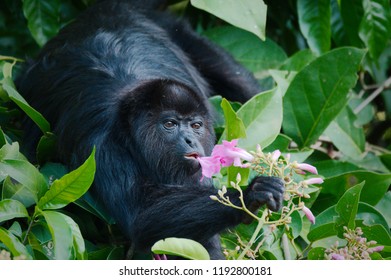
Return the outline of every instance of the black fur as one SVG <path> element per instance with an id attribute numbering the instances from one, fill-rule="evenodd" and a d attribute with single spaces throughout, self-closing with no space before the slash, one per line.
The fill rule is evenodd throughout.
<path id="1" fill-rule="evenodd" d="M 160 1 L 150 1 L 147 6 L 135 5 L 130 1 L 102 1 L 86 11 L 74 22 L 62 30 L 58 36 L 46 44 L 37 59 L 29 65 L 17 84 L 19 90 L 34 107 L 44 114 L 53 127 L 54 133 L 58 136 L 57 155 L 59 160 L 73 168 L 81 164 L 96 145 L 97 170 L 93 190 L 96 197 L 103 202 L 137 250 L 148 250 L 153 243 L 160 239 L 173 236 L 191 238 L 205 245 L 213 258 L 222 258 L 216 234 L 243 221 L 245 217 L 241 212 L 212 201 L 208 196 L 217 194 L 210 179 L 200 181 L 201 175 L 200 167 L 194 156 L 210 155 L 215 140 L 207 98 L 216 92 L 230 99 L 244 102 L 261 90 L 252 75 L 221 49 L 193 32 L 186 23 L 173 17 L 167 13 L 146 9 L 159 6 Z M 258 177 L 253 180 L 246 192 L 246 200 L 255 212 L 265 202 L 271 209 L 276 210 L 281 206 L 282 192 L 282 182 L 274 178 Z M 32 125 L 27 130 L 27 138 L 32 152 L 40 136 L 38 129 Z M 230 193 L 232 202 L 239 203 L 237 193 Z"/>

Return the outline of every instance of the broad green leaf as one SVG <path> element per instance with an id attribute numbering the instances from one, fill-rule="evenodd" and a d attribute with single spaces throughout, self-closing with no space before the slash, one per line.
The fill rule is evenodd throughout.
<path id="1" fill-rule="evenodd" d="M 6 91 L 10 99 L 18 105 L 20 109 L 21 109 L 36 123 L 43 133 L 49 132 L 50 130 L 50 125 L 48 121 L 38 112 L 30 106 L 27 102 L 17 91 L 13 82 L 10 78 L 4 78 L 2 82 L 3 89 Z"/>
<path id="2" fill-rule="evenodd" d="M 98 217 L 103 220 L 108 224 L 114 224 L 115 222 L 113 218 L 107 211 L 103 205 L 102 202 L 100 202 L 93 197 L 90 193 L 91 192 L 87 192 L 80 198 L 74 202 L 77 205 L 82 208 Z"/>
<path id="3" fill-rule="evenodd" d="M 41 137 L 37 147 L 37 159 L 39 163 L 43 163 L 48 162 L 51 158 L 55 149 L 55 146 L 57 142 L 57 138 L 56 135 L 50 132 L 45 133 L 42 137 Z"/>
<path id="4" fill-rule="evenodd" d="M 40 214 L 44 217 L 46 221 L 53 240 L 54 246 L 54 258 L 57 260 L 66 260 L 73 259 L 73 234 L 71 226 L 68 223 L 65 215 L 59 212 L 51 211 L 41 211 Z"/>
<path id="5" fill-rule="evenodd" d="M 10 160 L 8 159 L 15 160 L 26 160 L 26 159 L 19 151 L 19 143 L 17 142 L 13 142 L 12 144 L 8 144 L 8 143 L 2 146 L 2 147 L 0 150 L 0 160 Z M 1 174 L 0 177 L 1 178 L 2 178 Z"/>
<path id="6" fill-rule="evenodd" d="M 63 217 L 71 229 L 73 238 L 73 246 L 75 251 L 76 257 L 76 259 L 83 260 L 87 258 L 87 254 L 83 237 L 80 231 L 79 227 L 74 220 L 69 217 L 70 216 L 63 215 Z"/>
<path id="7" fill-rule="evenodd" d="M 243 122 L 232 108 L 229 102 L 224 98 L 223 99 L 221 103 L 221 106 L 223 110 L 226 123 L 225 139 L 229 141 L 233 140 L 234 139 L 245 138 L 246 136 L 246 130 L 244 126 Z M 220 143 L 221 141 L 223 139 L 220 139 Z"/>
<path id="8" fill-rule="evenodd" d="M 349 42 L 348 36 L 347 36 L 341 13 L 341 11 L 340 2 L 344 0 L 332 0 L 330 1 L 331 7 L 331 34 L 332 38 L 336 45 L 338 47 L 350 45 Z"/>
<path id="9" fill-rule="evenodd" d="M 314 165 L 317 169 L 319 174 L 320 174 L 326 178 L 333 177 L 343 174 L 349 173 L 350 172 L 359 170 L 360 168 L 357 166 L 348 162 L 344 162 L 336 160 L 324 160 L 326 161 L 321 161 L 314 164 Z"/>
<path id="10" fill-rule="evenodd" d="M 311 260 L 324 260 L 325 252 L 326 248 L 320 247 L 314 247 L 316 248 L 312 248 L 308 253 L 308 259 Z"/>
<path id="11" fill-rule="evenodd" d="M 37 201 L 36 194 L 32 192 L 34 191 L 24 185 L 14 181 L 14 180 L 9 177 L 8 177 L 3 181 L 2 198 L 3 199 L 11 199 L 16 200 L 23 204 L 26 208 L 36 204 L 36 199 Z"/>
<path id="12" fill-rule="evenodd" d="M 364 156 L 363 154 L 365 150 L 365 138 L 364 131 L 362 127 L 357 127 L 355 124 L 356 117 L 350 108 L 347 106 L 342 109 L 342 110 L 337 116 L 330 124 L 325 131 L 325 135 L 329 137 L 334 145 L 338 148 L 339 151 L 351 158 L 359 160 Z"/>
<path id="13" fill-rule="evenodd" d="M 57 163 L 49 162 L 42 166 L 42 168 L 40 170 L 41 174 L 42 173 L 46 180 L 48 184 L 48 185 L 52 185 L 53 182 L 57 179 L 59 179 L 68 173 L 68 169 L 63 164 Z"/>
<path id="14" fill-rule="evenodd" d="M 340 7 L 341 15 L 344 25 L 344 29 L 349 40 L 349 45 L 357 47 L 362 48 L 363 46 L 362 42 L 359 37 L 359 28 L 364 12 L 362 4 L 362 1 L 352 0 L 336 0 L 340 2 Z"/>
<path id="15" fill-rule="evenodd" d="M 365 181 L 365 184 L 363 188 L 361 193 L 361 197 L 360 201 L 365 202 L 371 205 L 376 205 L 386 193 L 391 183 L 391 174 L 380 174 L 372 172 L 364 171 L 352 171 L 352 172 L 334 177 L 326 178 L 322 186 L 322 194 L 328 194 L 339 200 L 342 196 L 345 191 L 361 182 Z"/>
<path id="16" fill-rule="evenodd" d="M 29 217 L 28 213 L 26 209 L 23 204 L 16 200 L 9 199 L 5 199 L 1 201 L 0 202 L 0 223 L 4 221 L 10 220 L 16 218 L 22 218 Z"/>
<path id="17" fill-rule="evenodd" d="M 389 228 L 388 224 L 383 213 L 379 212 L 376 208 L 366 203 L 360 202 L 358 208 L 358 214 L 357 212 L 356 220 L 360 221 L 366 225 L 368 226 L 375 225 L 381 225 L 385 228 Z"/>
<path id="18" fill-rule="evenodd" d="M 378 224 L 376 225 L 372 225 L 368 226 L 362 223 L 358 222 L 357 225 L 362 228 L 366 238 L 369 240 L 373 240 L 377 242 L 382 245 L 391 246 L 391 237 L 389 229 L 384 228 L 384 226 Z"/>
<path id="19" fill-rule="evenodd" d="M 95 170 L 96 165 L 94 156 L 95 154 L 95 148 L 94 150 L 87 160 L 80 167 L 73 171 L 68 174 L 64 175 L 61 179 L 55 180 L 51 186 L 49 191 L 40 199 L 37 206 L 42 210 L 47 209 L 58 209 L 63 207 L 79 198 L 88 190 L 92 183 L 94 178 Z"/>
<path id="20" fill-rule="evenodd" d="M 43 46 L 50 38 L 57 34 L 60 28 L 60 8 L 61 4 L 60 0 L 23 0 L 23 11 L 28 23 L 28 27 L 32 35 L 39 46 Z"/>
<path id="21" fill-rule="evenodd" d="M 391 15 L 390 0 L 363 0 L 364 11 L 364 15 L 359 28 L 359 35 L 369 50 L 369 53 L 374 60 L 378 59 L 385 48 L 389 45 L 389 41 L 391 36 Z"/>
<path id="22" fill-rule="evenodd" d="M 314 143 L 335 117 L 343 108 L 347 102 L 347 96 L 349 89 L 353 87 L 358 79 L 356 73 L 365 52 L 361 50 L 353 48 L 340 48 L 329 52 L 315 60 L 298 73 L 290 85 L 284 98 L 283 111 L 283 124 L 284 132 L 296 142 L 301 147 L 307 147 Z"/>
<path id="23" fill-rule="evenodd" d="M 363 182 L 347 190 L 342 197 L 341 197 L 336 205 L 336 211 L 339 216 L 337 220 L 337 225 L 342 236 L 342 226 L 346 226 L 350 229 L 355 229 L 355 219 L 357 214 L 359 201 L 360 199 L 360 194 L 365 183 Z"/>
<path id="24" fill-rule="evenodd" d="M 345 161 L 347 161 L 356 165 L 365 170 L 370 171 L 381 173 L 391 173 L 389 169 L 384 165 L 382 161 L 379 157 L 378 155 L 371 151 L 368 151 L 364 157 L 358 160 L 347 157 L 342 154 L 340 160 Z"/>
<path id="25" fill-rule="evenodd" d="M 304 49 L 296 53 L 287 59 L 280 68 L 282 70 L 294 71 L 298 72 L 300 71 L 306 66 L 314 60 L 317 59 L 315 55 L 312 51 L 308 49 Z"/>
<path id="26" fill-rule="evenodd" d="M 193 240 L 181 238 L 167 238 L 157 242 L 152 246 L 151 250 L 156 254 L 165 254 L 178 256 L 183 257 L 187 259 L 198 260 L 209 260 L 210 258 L 208 253 L 206 249 L 199 243 Z"/>
<path id="27" fill-rule="evenodd" d="M 0 169 L 2 174 L 10 177 L 18 182 L 28 189 L 30 193 L 34 196 L 34 201 L 37 202 L 43 195 L 47 191 L 48 187 L 45 180 L 43 176 L 32 164 L 27 161 L 23 160 L 16 160 L 9 159 L 5 160 L 0 160 Z"/>
<path id="28" fill-rule="evenodd" d="M 225 130 L 220 141 L 224 138 L 229 141 L 236 139 L 241 139 L 246 137 L 246 133 L 244 125 L 242 121 L 237 114 L 232 108 L 229 102 L 225 99 L 223 99 L 221 105 L 222 109 L 223 109 L 226 122 Z M 242 168 L 233 166 L 227 167 L 228 178 L 228 182 L 236 182 L 237 174 L 240 173 L 241 175 L 241 180 L 240 184 L 247 184 L 249 173 L 249 168 Z"/>
<path id="29" fill-rule="evenodd" d="M 330 0 L 297 0 L 297 6 L 299 21 L 300 30 L 306 39 L 309 46 L 315 53 L 320 54 L 327 52 L 330 48 L 331 36 L 331 11 Z"/>
<path id="30" fill-rule="evenodd" d="M 216 0 L 212 1 L 206 0 L 191 0 L 191 4 L 196 7 L 206 11 L 238 27 L 253 33 L 263 40 L 265 40 L 266 14 L 267 12 L 267 7 L 262 0 Z"/>
<path id="31" fill-rule="evenodd" d="M 11 233 L 15 236 L 19 238 L 21 238 L 23 233 L 21 226 L 19 222 L 15 221 L 15 223 L 14 221 L 9 229 L 8 229 L 10 233 Z"/>
<path id="32" fill-rule="evenodd" d="M 4 244 L 14 257 L 17 257 L 22 256 L 27 259 L 32 259 L 32 257 L 25 246 L 20 242 L 18 238 L 15 237 L 12 233 L 5 229 L 1 227 L 0 228 L 0 242 Z"/>
<path id="33" fill-rule="evenodd" d="M 385 195 L 379 202 L 375 207 L 384 217 L 386 220 L 388 224 L 388 227 L 391 228 L 391 213 L 390 209 L 391 201 L 391 191 L 388 191 Z"/>
<path id="34" fill-rule="evenodd" d="M 230 26 L 225 27 L 219 27 L 208 30 L 205 34 L 210 40 L 221 46 L 231 54 L 235 59 L 249 70 L 257 74 L 259 72 L 271 69 L 276 69 L 286 60 L 287 56 L 282 48 L 270 39 L 262 41 L 252 34 L 237 28 Z"/>
<path id="35" fill-rule="evenodd" d="M 266 147 L 274 141 L 280 132 L 282 121 L 282 96 L 278 90 L 271 90 L 258 94 L 245 103 L 237 112 L 238 117 L 242 120 L 246 130 L 247 137 L 240 140 L 239 142 L 239 146 L 248 150 L 254 150 L 257 144 L 261 145 L 261 147 Z"/>
<path id="36" fill-rule="evenodd" d="M 336 225 L 334 222 L 329 222 L 331 223 L 323 224 L 313 229 L 308 233 L 307 237 L 310 242 L 314 242 L 314 241 L 322 239 L 327 237 L 332 236 L 337 234 Z"/>

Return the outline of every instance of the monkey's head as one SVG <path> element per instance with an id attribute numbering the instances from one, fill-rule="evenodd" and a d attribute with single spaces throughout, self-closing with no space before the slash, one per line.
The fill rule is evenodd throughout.
<path id="1" fill-rule="evenodd" d="M 206 98 L 203 99 L 188 87 L 174 81 L 154 80 L 145 82 L 127 95 L 122 103 L 121 114 L 128 128 L 131 148 L 135 158 L 141 163 L 148 178 L 162 183 L 173 184 L 182 184 L 190 179 L 198 182 L 201 177 L 200 165 L 196 157 L 210 155 L 215 141 L 215 137 Z"/>

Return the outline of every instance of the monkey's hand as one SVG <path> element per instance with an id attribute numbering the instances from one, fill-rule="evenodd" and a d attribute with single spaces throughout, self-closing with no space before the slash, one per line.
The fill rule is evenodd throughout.
<path id="1" fill-rule="evenodd" d="M 246 206 L 252 213 L 256 214 L 260 207 L 266 204 L 269 209 L 273 211 L 278 211 L 281 207 L 283 202 L 284 184 L 280 178 L 276 177 L 259 176 L 254 178 L 247 188 L 244 193 L 244 201 Z M 247 213 L 244 218 L 243 223 L 251 223 L 252 219 Z"/>

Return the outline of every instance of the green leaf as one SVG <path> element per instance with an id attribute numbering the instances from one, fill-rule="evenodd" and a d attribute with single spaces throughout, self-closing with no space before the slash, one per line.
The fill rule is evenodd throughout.
<path id="1" fill-rule="evenodd" d="M 369 50 L 369 53 L 373 59 L 377 60 L 386 47 L 389 45 L 389 41 L 391 36 L 391 15 L 390 0 L 363 0 L 364 12 L 364 16 L 361 22 L 359 29 L 359 35 Z"/>
<path id="2" fill-rule="evenodd" d="M 30 189 L 22 184 L 15 182 L 12 178 L 8 177 L 4 180 L 3 184 L 2 195 L 2 199 L 11 199 L 16 200 L 23 204 L 26 208 L 31 206 L 35 204 L 37 199 L 36 194 L 31 191 L 34 191 Z"/>
<path id="3" fill-rule="evenodd" d="M 391 191 L 388 191 L 375 207 L 384 217 L 386 220 L 388 224 L 388 227 L 391 228 L 391 211 L 388 210 L 390 210 L 391 200 Z"/>
<path id="4" fill-rule="evenodd" d="M 363 46 L 362 42 L 359 37 L 359 29 L 360 23 L 362 19 L 364 11 L 363 10 L 362 1 L 352 0 L 336 0 L 340 2 L 340 7 L 341 15 L 344 25 L 344 29 L 349 40 L 349 45 L 357 47 L 362 48 Z"/>
<path id="5" fill-rule="evenodd" d="M 362 127 L 357 127 L 355 124 L 356 117 L 350 108 L 347 106 L 342 109 L 342 110 L 337 116 L 330 124 L 325 131 L 325 135 L 329 137 L 338 150 L 349 157 L 357 160 L 361 159 L 365 150 L 365 138 L 364 131 Z"/>
<path id="6" fill-rule="evenodd" d="M 300 71 L 306 66 L 314 60 L 316 59 L 316 57 L 312 51 L 308 49 L 304 49 L 296 53 L 288 59 L 281 65 L 280 69 L 283 70 L 294 71 L 298 72 Z"/>
<path id="7" fill-rule="evenodd" d="M 82 260 L 87 259 L 87 254 L 83 237 L 80 231 L 79 227 L 74 220 L 69 217 L 70 216 L 63 215 L 63 217 L 71 229 L 73 238 L 73 246 L 75 250 L 76 255 L 76 259 Z"/>
<path id="8" fill-rule="evenodd" d="M 68 223 L 66 218 L 67 216 L 61 213 L 53 211 L 41 211 L 40 214 L 44 217 L 46 221 L 53 240 L 54 246 L 54 258 L 58 260 L 68 260 L 73 258 L 72 253 L 73 255 L 73 234 L 71 226 Z"/>
<path id="9" fill-rule="evenodd" d="M 342 46 L 346 46 L 349 45 L 349 41 L 346 32 L 341 13 L 340 2 L 344 0 L 331 0 L 331 31 L 332 35 L 331 35 L 333 40 L 338 47 Z"/>
<path id="10" fill-rule="evenodd" d="M 65 175 L 60 179 L 54 181 L 50 189 L 39 201 L 37 206 L 42 210 L 49 209 L 58 209 L 63 207 L 79 198 L 88 190 L 91 185 L 93 181 L 96 167 L 94 155 L 95 155 L 95 148 L 92 153 L 86 161 L 77 169 Z"/>
<path id="11" fill-rule="evenodd" d="M 36 123 L 43 133 L 49 132 L 50 130 L 50 125 L 48 121 L 38 112 L 30 106 L 27 102 L 17 91 L 13 82 L 11 78 L 5 78 L 2 80 L 2 84 L 3 88 L 7 93 L 10 99 L 18 105 L 20 109 L 21 109 Z"/>
<path id="12" fill-rule="evenodd" d="M 266 147 L 274 141 L 280 132 L 282 121 L 282 97 L 279 90 L 274 90 L 268 91 L 258 94 L 245 103 L 237 112 L 238 117 L 242 120 L 246 130 L 246 138 L 240 139 L 239 144 L 242 147 L 248 150 L 254 150 L 257 144 L 261 145 L 261 147 Z"/>
<path id="13" fill-rule="evenodd" d="M 283 110 L 284 114 L 283 121 L 284 132 L 296 142 L 301 147 L 307 147 L 314 143 L 335 117 L 347 103 L 347 96 L 349 89 L 353 87 L 357 80 L 356 72 L 365 52 L 361 50 L 353 48 L 340 48 L 329 52 L 312 62 L 296 75 L 289 87 L 284 99 Z"/>
<path id="14" fill-rule="evenodd" d="M 13 257 L 23 256 L 27 259 L 32 259 L 32 257 L 25 246 L 19 241 L 19 239 L 15 237 L 12 233 L 1 227 L 0 228 L 0 241 L 6 246 L 8 250 L 12 253 Z"/>
<path id="15" fill-rule="evenodd" d="M 331 36 L 331 11 L 330 0 L 298 0 L 297 5 L 299 20 L 300 29 L 302 33 L 306 39 L 309 46 L 315 53 L 320 54 L 327 52 L 330 48 Z"/>
<path id="16" fill-rule="evenodd" d="M 367 203 L 371 205 L 376 205 L 386 193 L 391 183 L 391 174 L 380 174 L 372 172 L 362 171 L 352 171 L 352 172 L 334 177 L 326 178 L 322 186 L 322 194 L 328 194 L 334 196 L 338 201 L 345 191 L 359 183 L 364 181 L 366 182 L 362 190 L 361 195 L 361 201 Z"/>
<path id="17" fill-rule="evenodd" d="M 319 174 L 320 174 L 326 178 L 333 177 L 359 170 L 360 168 L 357 166 L 348 162 L 344 162 L 337 160 L 324 160 L 326 161 L 321 161 L 314 164 L 314 165 L 317 169 Z"/>
<path id="18" fill-rule="evenodd" d="M 357 214 L 359 201 L 360 199 L 360 194 L 364 186 L 365 182 L 363 182 L 347 190 L 344 194 L 340 199 L 336 205 L 336 211 L 339 216 L 337 220 L 337 226 L 341 232 L 340 232 L 342 236 L 342 226 L 346 226 L 350 229 L 355 229 L 355 219 Z"/>
<path id="19" fill-rule="evenodd" d="M 361 202 L 360 201 L 358 208 L 358 212 L 356 218 L 357 221 L 361 221 L 363 223 L 368 226 L 375 225 L 381 225 L 385 228 L 389 228 L 388 224 L 385 218 L 381 212 L 380 212 L 374 207 L 368 204 Z"/>
<path id="20" fill-rule="evenodd" d="M 0 169 L 2 172 L 2 174 L 10 177 L 18 182 L 28 189 L 33 196 L 36 203 L 43 195 L 47 191 L 48 187 L 45 180 L 43 176 L 32 164 L 27 161 L 23 160 L 16 160 L 9 159 L 5 160 L 0 160 Z"/>
<path id="21" fill-rule="evenodd" d="M 380 225 L 374 225 L 368 226 L 362 223 L 358 222 L 357 226 L 361 227 L 364 233 L 366 238 L 369 240 L 373 240 L 382 245 L 391 246 L 391 238 L 389 229 L 384 228 L 384 226 Z"/>
<path id="22" fill-rule="evenodd" d="M 257 37 L 252 34 L 240 29 L 230 26 L 220 27 L 207 30 L 205 34 L 210 40 L 221 46 L 226 50 L 240 63 L 258 76 L 257 73 L 271 69 L 276 69 L 286 60 L 287 56 L 282 48 L 270 39 L 266 39 L 266 41 L 262 41 Z"/>
<path id="23" fill-rule="evenodd" d="M 60 28 L 60 10 L 61 2 L 58 0 L 23 0 L 23 11 L 26 18 L 28 22 L 28 27 L 32 35 L 39 46 L 43 46 L 50 38 L 57 34 Z"/>
<path id="24" fill-rule="evenodd" d="M 11 144 L 5 144 L 0 150 L 0 160 L 10 160 L 8 159 L 15 160 L 26 160 L 26 159 L 19 151 L 19 144 L 18 142 L 14 142 Z M 1 176 L 0 174 L 0 178 L 3 178 L 2 174 Z"/>
<path id="25" fill-rule="evenodd" d="M 244 126 L 243 121 L 238 117 L 236 113 L 232 108 L 229 102 L 224 98 L 223 99 L 221 103 L 221 106 L 223 110 L 226 123 L 225 136 L 224 138 L 229 141 L 233 140 L 234 139 L 245 138 L 246 136 L 246 130 Z M 221 138 L 219 142 L 221 142 Z"/>
<path id="26" fill-rule="evenodd" d="M 257 35 L 260 39 L 265 40 L 266 15 L 267 11 L 267 7 L 262 0 L 219 0 L 215 1 L 201 0 L 191 0 L 192 5 L 198 8 L 206 11 L 240 28 L 244 29 Z"/>
<path id="27" fill-rule="evenodd" d="M 181 238 L 167 238 L 157 242 L 153 245 L 151 249 L 153 253 L 158 254 L 165 254 L 179 256 L 187 259 L 198 260 L 209 260 L 210 258 L 208 253 L 206 249 L 199 243 L 193 240 Z"/>
<path id="28" fill-rule="evenodd" d="M 230 104 L 227 100 L 223 98 L 221 105 L 222 109 L 223 109 L 226 122 L 225 130 L 220 141 L 224 138 L 229 141 L 236 139 L 245 138 L 246 134 L 243 122 L 237 115 L 237 114 L 232 108 Z M 249 173 L 249 168 L 242 168 L 233 166 L 227 167 L 228 178 L 228 182 L 236 182 L 237 174 L 240 173 L 241 175 L 241 180 L 240 184 L 247 184 Z"/>
<path id="29" fill-rule="evenodd" d="M 87 192 L 80 198 L 74 202 L 75 204 L 89 212 L 93 214 L 104 221 L 108 224 L 114 224 L 115 222 L 113 218 L 107 211 L 100 201 L 96 200 L 90 193 L 91 192 Z"/>
<path id="30" fill-rule="evenodd" d="M 324 260 L 325 258 L 325 252 L 326 248 L 320 247 L 315 247 L 317 248 L 312 248 L 308 253 L 308 259 L 311 260 Z"/>
<path id="31" fill-rule="evenodd" d="M 55 149 L 55 146 L 57 142 L 57 138 L 55 134 L 48 132 L 40 138 L 37 148 L 37 159 L 39 163 L 43 163 L 48 162 L 51 158 Z"/>
<path id="32" fill-rule="evenodd" d="M 322 239 L 327 237 L 332 236 L 337 234 L 336 225 L 334 222 L 330 222 L 330 223 L 320 225 L 313 229 L 308 233 L 307 237 L 310 242 L 314 242 L 314 241 Z"/>
<path id="33" fill-rule="evenodd" d="M 16 200 L 9 199 L 5 199 L 5 200 L 0 201 L 0 223 L 4 221 L 10 220 L 16 218 L 20 218 L 29 217 L 28 213 L 26 209 L 23 204 Z"/>

